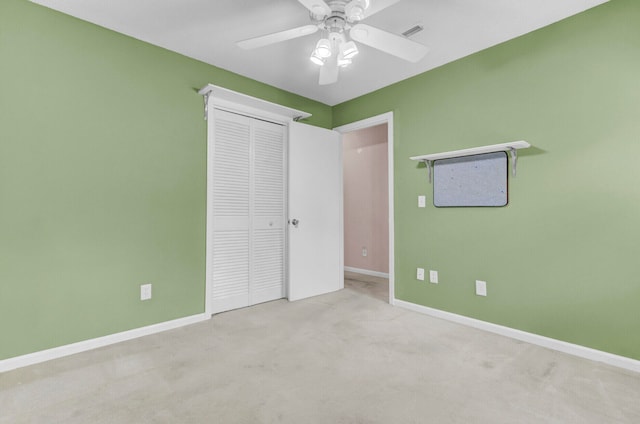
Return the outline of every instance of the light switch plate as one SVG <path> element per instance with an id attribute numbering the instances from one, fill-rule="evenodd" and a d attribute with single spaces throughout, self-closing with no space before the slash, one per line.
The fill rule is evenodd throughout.
<path id="1" fill-rule="evenodd" d="M 430 276 L 430 282 L 436 284 L 438 283 L 438 271 L 432 270 L 431 269 L 429 274 Z"/>
<path id="2" fill-rule="evenodd" d="M 152 298 L 152 284 L 144 284 L 140 286 L 140 300 L 145 301 L 143 300 L 148 300 Z"/>
<path id="3" fill-rule="evenodd" d="M 418 196 L 418 207 L 421 208 L 425 208 L 426 206 L 426 196 L 422 195 Z"/>
<path id="4" fill-rule="evenodd" d="M 476 280 L 476 294 L 479 296 L 487 296 L 487 285 L 486 281 L 478 280 Z"/>
<path id="5" fill-rule="evenodd" d="M 422 268 L 417 268 L 417 277 L 415 277 L 419 280 L 424 281 L 425 277 L 425 270 Z"/>

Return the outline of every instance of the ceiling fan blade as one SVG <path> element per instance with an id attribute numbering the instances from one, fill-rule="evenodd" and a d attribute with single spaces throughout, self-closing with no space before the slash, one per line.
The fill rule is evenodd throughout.
<path id="1" fill-rule="evenodd" d="M 325 1 L 321 0 L 298 0 L 301 4 L 307 8 L 312 14 L 318 17 L 322 17 L 327 16 L 331 14 L 331 9 Z"/>
<path id="2" fill-rule="evenodd" d="M 339 69 L 337 65 L 337 62 L 334 55 L 320 68 L 319 85 L 328 85 L 336 83 L 338 79 Z"/>
<path id="3" fill-rule="evenodd" d="M 371 0 L 370 6 L 366 9 L 364 14 L 365 18 L 370 16 L 381 11 L 382 10 L 399 2 L 401 0 Z"/>
<path id="4" fill-rule="evenodd" d="M 261 36 L 240 41 L 235 44 L 244 49 L 253 49 L 276 43 L 304 36 L 312 34 L 318 31 L 318 26 L 311 24 L 287 30 Z"/>
<path id="5" fill-rule="evenodd" d="M 414 63 L 419 61 L 425 56 L 428 51 L 427 47 L 411 40 L 365 24 L 356 24 L 350 31 L 350 35 L 352 39 L 361 43 L 395 56 Z"/>

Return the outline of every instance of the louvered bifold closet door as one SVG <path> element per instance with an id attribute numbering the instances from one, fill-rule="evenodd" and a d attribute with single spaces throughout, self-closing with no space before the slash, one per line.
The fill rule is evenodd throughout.
<path id="1" fill-rule="evenodd" d="M 250 249 L 250 170 L 251 118 L 216 110 L 215 115 L 215 136 L 213 150 L 213 225 L 212 308 L 213 313 L 249 306 L 249 287 L 250 271 L 249 267 Z"/>
<path id="2" fill-rule="evenodd" d="M 286 198 L 285 173 L 285 126 L 215 109 L 214 115 L 213 172 L 213 196 L 212 203 L 213 215 L 212 312 L 216 313 L 284 297 L 285 265 L 285 202 Z"/>
<path id="3" fill-rule="evenodd" d="M 252 274 L 250 296 L 250 302 L 254 304 L 284 297 L 285 262 L 285 173 L 284 169 L 285 157 L 285 126 L 263 121 L 256 121 L 254 125 L 253 150 L 253 214 L 252 261 Z"/>

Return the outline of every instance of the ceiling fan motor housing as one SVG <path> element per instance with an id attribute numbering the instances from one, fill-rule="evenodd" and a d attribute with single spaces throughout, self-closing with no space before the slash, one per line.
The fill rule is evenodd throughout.
<path id="1" fill-rule="evenodd" d="M 331 9 L 331 13 L 328 15 L 310 13 L 311 19 L 318 24 L 319 27 L 330 32 L 335 32 L 342 33 L 346 30 L 350 29 L 352 21 L 346 12 L 346 8 L 350 1 L 348 0 L 332 0 L 326 2 Z"/>
<path id="2" fill-rule="evenodd" d="M 323 25 L 325 29 L 332 33 L 342 33 L 344 30 L 349 28 L 348 23 L 343 13 L 338 12 L 334 12 L 331 16 L 325 19 Z"/>

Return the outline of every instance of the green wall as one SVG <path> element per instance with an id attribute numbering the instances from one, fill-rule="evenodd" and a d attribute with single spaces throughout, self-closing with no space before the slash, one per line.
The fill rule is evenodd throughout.
<path id="1" fill-rule="evenodd" d="M 640 1 L 616 0 L 551 26 L 352 101 L 332 108 L 20 0 L 1 0 L 0 5 L 0 335 L 0 360 L 10 357 L 203 312 L 205 273 L 205 123 L 202 119 L 202 99 L 193 91 L 209 82 L 312 113 L 309 123 L 329 128 L 393 110 L 395 115 L 396 298 L 635 358 L 640 360 L 640 326 L 636 302 L 640 297 L 640 281 L 635 268 L 640 237 L 640 174 L 635 161 L 640 155 Z M 521 139 L 536 146 L 520 154 L 518 178 L 510 179 L 510 204 L 505 208 L 417 209 L 417 195 L 433 196 L 425 174 L 408 156 Z M 416 282 L 416 267 L 439 270 L 440 285 Z M 139 284 L 154 284 L 154 298 L 147 302 L 139 302 Z M 474 279 L 488 281 L 488 298 L 474 296 Z"/>
<path id="2" fill-rule="evenodd" d="M 633 358 L 640 359 L 640 273 L 638 269 L 640 246 L 640 54 L 640 3 L 636 0 L 616 0 L 543 29 L 338 106 L 332 110 L 336 126 L 392 110 L 395 114 L 395 212 L 396 298 Z M 509 180 L 509 206 L 502 208 L 433 208 L 432 186 L 427 183 L 427 172 L 408 159 L 412 156 L 523 139 L 536 147 L 521 152 L 517 177 Z M 416 281 L 416 267 L 439 270 L 440 285 Z M 474 296 L 475 279 L 488 281 L 488 298 Z M 430 203 L 426 209 L 417 209 L 417 195 L 426 194 Z"/>
<path id="3" fill-rule="evenodd" d="M 0 7 L 0 355 L 2 359 L 203 312 L 205 283 L 205 215 L 206 137 L 202 98 L 193 91 L 210 82 L 314 114 L 308 123 L 331 128 L 331 108 L 67 16 L 23 0 L 1 0 Z M 144 303 L 139 300 L 139 284 L 153 282 L 153 299 Z"/>

